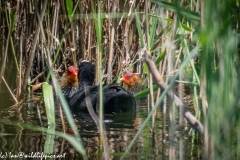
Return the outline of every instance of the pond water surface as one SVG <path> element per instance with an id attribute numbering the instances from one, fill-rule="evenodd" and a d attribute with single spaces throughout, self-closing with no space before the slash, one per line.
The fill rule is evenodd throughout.
<path id="1" fill-rule="evenodd" d="M 144 101 L 138 101 L 138 107 L 135 119 L 128 119 L 125 114 L 121 115 L 118 117 L 106 117 L 105 122 L 107 132 L 107 136 L 111 152 L 114 156 L 111 157 L 114 159 L 119 159 L 119 157 L 126 149 L 147 116 L 149 112 Z M 5 152 L 18 154 L 19 152 L 23 152 L 26 154 L 33 152 L 43 152 L 44 142 L 45 144 L 46 135 L 36 131 L 27 130 L 20 126 L 19 127 L 1 124 L 0 127 L 1 133 L 0 140 L 1 152 Z M 156 120 L 155 133 L 154 138 L 151 133 L 151 123 L 150 121 L 139 137 L 137 141 L 131 150 L 131 155 L 125 159 L 168 159 L 169 150 L 168 137 L 166 139 L 166 144 L 163 143 L 161 113 L 159 110 Z M 99 134 L 96 126 L 90 117 L 74 115 L 75 120 L 86 150 L 89 156 L 89 159 L 101 159 L 98 157 L 99 147 Z M 31 105 L 27 104 L 16 105 L 14 106 L 9 106 L 1 111 L 0 115 L 2 119 L 7 119 L 16 122 L 20 122 L 35 125 L 39 125 L 39 121 L 36 106 L 35 108 L 36 103 L 32 103 Z M 65 140 L 59 137 L 55 138 L 54 150 L 55 154 L 61 154 L 66 153 L 66 159 L 81 159 L 81 155 L 75 151 L 75 149 Z M 191 142 L 192 137 L 188 135 L 188 127 L 184 132 L 184 159 L 197 159 L 196 157 L 200 154 L 198 146 Z M 175 142 L 176 158 L 178 157 L 178 145 L 179 137 L 176 136 Z M 61 131 L 61 123 L 60 118 L 57 118 L 57 129 Z M 43 126 L 47 127 L 47 120 L 45 115 L 43 118 Z M 44 110 L 42 110 L 43 115 L 44 115 Z"/>

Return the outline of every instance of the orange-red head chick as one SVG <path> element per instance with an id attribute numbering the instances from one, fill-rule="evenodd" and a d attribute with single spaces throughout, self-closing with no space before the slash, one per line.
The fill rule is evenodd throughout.
<path id="1" fill-rule="evenodd" d="M 131 72 L 128 72 L 124 74 L 123 75 L 121 79 L 121 80 L 125 85 L 127 87 L 126 89 L 131 92 L 133 92 L 137 90 L 138 90 L 141 85 L 142 81 L 140 77 L 137 75 Z"/>
<path id="2" fill-rule="evenodd" d="M 61 87 L 72 88 L 76 86 L 77 86 L 78 82 L 78 68 L 77 68 L 73 66 L 69 66 L 66 73 L 64 75 L 62 80 L 60 84 Z"/>

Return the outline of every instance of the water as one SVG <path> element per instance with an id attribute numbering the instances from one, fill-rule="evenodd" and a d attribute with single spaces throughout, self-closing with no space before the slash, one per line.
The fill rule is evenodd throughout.
<path id="1" fill-rule="evenodd" d="M 113 159 L 119 159 L 119 157 L 126 149 L 135 135 L 148 114 L 148 112 L 145 101 L 139 101 L 137 113 L 135 119 L 126 119 L 124 114 L 113 120 L 112 117 L 106 117 L 105 123 L 106 127 L 108 140 Z M 45 141 L 45 135 L 39 132 L 31 130 L 27 130 L 20 126 L 19 127 L 1 124 L 0 127 L 1 134 L 0 139 L 1 152 L 5 152 L 18 154 L 20 152 L 27 154 L 34 152 L 43 152 L 43 148 Z M 169 147 L 168 138 L 166 138 L 166 143 L 162 144 L 162 129 L 161 112 L 158 110 L 156 121 L 155 134 L 153 138 L 151 128 L 151 121 L 148 124 L 140 135 L 137 141 L 131 150 L 131 156 L 125 159 L 168 159 L 168 153 Z M 100 159 L 98 152 L 100 151 L 98 145 L 99 144 L 98 131 L 96 126 L 89 116 L 81 117 L 77 115 L 73 115 L 78 126 L 79 131 L 90 159 Z M 39 122 L 36 110 L 36 103 L 31 103 L 31 105 L 26 103 L 21 105 L 10 106 L 6 109 L 1 111 L 0 116 L 4 119 L 35 125 L 39 125 Z M 56 154 L 61 154 L 66 153 L 67 158 L 76 159 L 81 158 L 80 154 L 76 152 L 74 148 L 65 140 L 59 137 L 55 137 L 54 152 Z M 198 153 L 199 148 L 197 145 L 193 146 L 194 143 L 191 143 L 191 137 L 187 136 L 189 127 L 184 131 L 185 157 L 191 158 L 193 155 L 195 160 Z M 61 130 L 61 124 L 59 119 L 57 117 L 57 130 Z M 175 149 L 178 153 L 178 137 L 176 135 Z M 46 116 L 43 116 L 43 126 L 47 127 L 47 123 Z M 42 115 L 44 115 L 43 105 L 40 108 Z M 124 120 L 123 120 L 119 117 L 124 117 Z M 178 154 L 176 152 L 176 158 Z"/>

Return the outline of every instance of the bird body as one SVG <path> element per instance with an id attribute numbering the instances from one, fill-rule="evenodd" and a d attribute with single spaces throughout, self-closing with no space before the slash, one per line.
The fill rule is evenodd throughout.
<path id="1" fill-rule="evenodd" d="M 97 106 L 99 106 L 99 86 L 93 86 L 94 79 L 95 73 L 93 65 L 90 62 L 84 61 L 80 63 L 79 68 L 78 76 L 79 80 L 78 87 L 77 91 L 70 95 L 69 106 L 71 106 L 73 110 L 85 113 L 88 113 L 88 109 L 86 101 L 87 96 L 90 99 L 92 106 L 95 112 L 97 111 Z M 123 87 L 113 84 L 115 85 L 103 86 L 103 102 L 104 112 L 105 114 L 118 113 L 124 112 L 135 109 L 136 104 L 135 100 L 132 94 L 124 89 Z M 89 91 L 88 93 L 85 91 Z"/>
<path id="2" fill-rule="evenodd" d="M 135 100 L 132 94 L 124 89 L 123 87 L 116 85 L 111 85 L 109 86 L 104 86 L 103 93 L 103 100 L 104 112 L 105 114 L 120 113 L 128 111 L 134 109 L 136 104 Z M 88 86 L 82 91 L 77 91 L 73 96 L 69 102 L 69 105 L 72 106 L 75 111 L 79 111 L 81 112 L 88 113 L 87 105 L 85 100 L 87 96 L 91 101 L 91 103 L 95 112 L 97 111 L 97 106 L 99 106 L 99 86 Z M 90 93 L 86 96 L 85 90 L 88 89 Z"/>

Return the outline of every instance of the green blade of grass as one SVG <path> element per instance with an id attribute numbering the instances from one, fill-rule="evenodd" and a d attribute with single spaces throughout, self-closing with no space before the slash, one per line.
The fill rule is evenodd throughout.
<path id="1" fill-rule="evenodd" d="M 155 39 L 156 31 L 158 24 L 158 17 L 152 17 L 152 25 L 150 27 L 150 32 L 149 36 L 150 40 L 150 44 L 148 44 L 151 50 L 152 50 L 152 47 L 153 49 Z"/>
<path id="2" fill-rule="evenodd" d="M 46 139 L 44 145 L 44 153 L 46 154 L 50 154 L 54 153 L 54 144 L 55 134 L 54 136 L 55 131 L 54 128 L 51 127 L 49 128 L 48 129 L 51 134 L 47 134 L 46 137 Z"/>
<path id="3" fill-rule="evenodd" d="M 55 121 L 55 117 L 54 104 L 53 91 L 52 86 L 45 82 L 42 85 L 42 89 L 44 98 L 44 102 L 46 110 L 47 117 L 49 125 L 50 126 L 56 126 Z"/>
<path id="4" fill-rule="evenodd" d="M 189 32 L 192 32 L 193 30 L 193 29 L 189 27 L 185 24 L 181 23 L 181 27 L 185 30 Z"/>
<path id="5" fill-rule="evenodd" d="M 71 0 L 66 0 L 66 5 L 68 16 L 70 23 L 72 21 L 73 7 L 72 5 L 73 1 Z"/>
<path id="6" fill-rule="evenodd" d="M 42 90 L 44 98 L 44 102 L 46 110 L 47 117 L 48 121 L 48 132 L 52 133 L 51 134 L 47 134 L 46 139 L 44 145 L 44 153 L 53 153 L 54 149 L 54 140 L 55 136 L 53 135 L 55 131 L 55 125 L 56 127 L 55 120 L 54 103 L 53 95 L 53 91 L 52 86 L 45 82 L 42 85 Z"/>
<path id="7" fill-rule="evenodd" d="M 159 54 L 155 62 L 156 66 L 157 65 L 159 64 L 161 60 L 163 60 L 166 54 L 166 50 L 165 50 L 160 54 Z"/>
<path id="8" fill-rule="evenodd" d="M 135 13 L 136 24 L 137 28 L 140 41 L 142 49 L 143 47 L 144 49 L 144 42 L 143 33 L 140 21 L 139 17 L 137 13 Z"/>
<path id="9" fill-rule="evenodd" d="M 147 96 L 150 92 L 150 88 L 146 88 L 148 89 L 145 89 L 135 94 L 134 97 L 136 100 Z M 153 91 L 156 91 L 158 89 L 157 85 L 153 85 Z"/>
<path id="10" fill-rule="evenodd" d="M 196 21 L 200 21 L 200 17 L 199 13 L 195 12 L 192 11 L 184 8 L 180 6 L 177 6 L 173 3 L 171 3 L 163 1 L 150 0 L 150 2 L 152 2 L 161 6 L 168 10 L 170 10 L 170 11 L 182 14 L 182 16 L 184 16 L 188 18 Z"/>
<path id="11" fill-rule="evenodd" d="M 16 18 L 16 11 L 15 10 L 11 10 L 10 16 L 11 16 L 10 30 L 11 35 L 14 30 Z"/>

